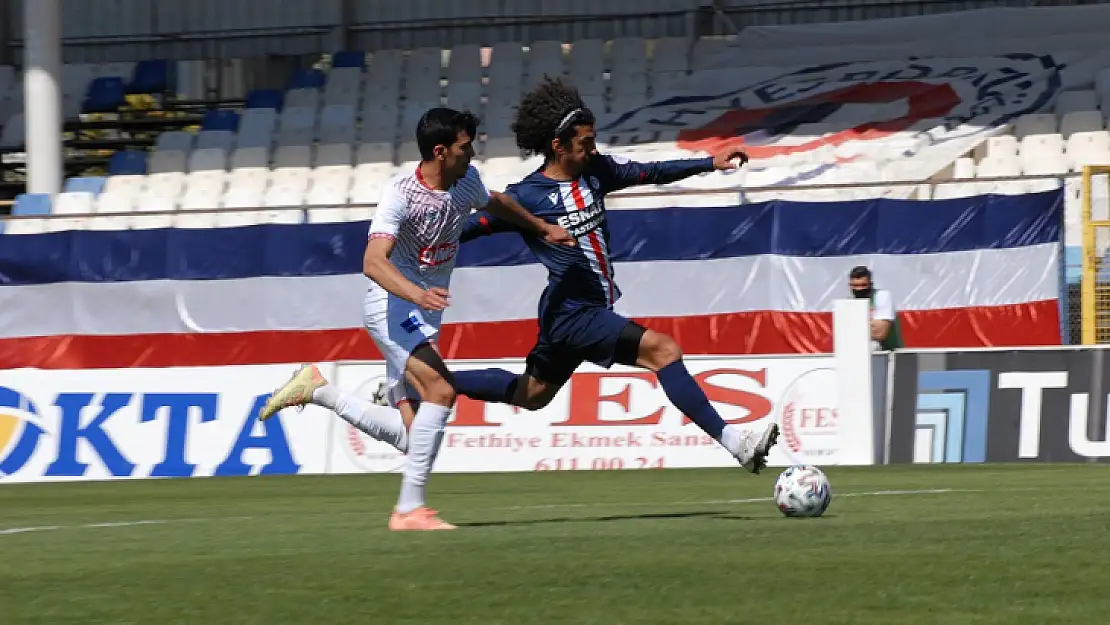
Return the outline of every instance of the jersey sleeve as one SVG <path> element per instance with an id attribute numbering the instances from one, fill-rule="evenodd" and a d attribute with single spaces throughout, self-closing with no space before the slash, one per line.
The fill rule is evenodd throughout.
<path id="1" fill-rule="evenodd" d="M 634 185 L 665 184 L 675 182 L 699 174 L 714 170 L 713 158 L 687 159 L 641 163 L 629 160 L 622 157 L 610 155 L 601 155 L 600 180 L 603 192 L 614 192 Z"/>
<path id="2" fill-rule="evenodd" d="M 481 237 L 506 232 L 520 232 L 519 228 L 514 224 L 493 215 L 486 210 L 479 210 L 471 214 L 464 226 L 460 239 L 462 243 Z M 505 193 L 520 203 L 522 199 L 511 184 Z"/>
<path id="3" fill-rule="evenodd" d="M 895 318 L 895 311 L 892 297 L 889 291 L 881 290 L 875 292 L 873 320 L 882 320 L 893 321 Z"/>
<path id="4" fill-rule="evenodd" d="M 406 204 L 394 184 L 389 184 L 385 189 L 372 219 L 367 238 L 381 238 L 396 239 L 399 233 L 405 217 Z"/>
<path id="5" fill-rule="evenodd" d="M 481 177 L 477 169 L 472 164 L 468 170 L 468 177 L 472 178 L 475 188 L 472 208 L 481 209 L 485 207 L 490 202 L 490 194 Z"/>

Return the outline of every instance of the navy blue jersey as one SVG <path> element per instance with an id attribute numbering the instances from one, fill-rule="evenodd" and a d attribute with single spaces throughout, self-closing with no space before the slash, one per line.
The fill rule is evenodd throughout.
<path id="1" fill-rule="evenodd" d="M 532 213 L 550 223 L 564 227 L 579 243 L 573 248 L 552 244 L 481 211 L 473 214 L 464 228 L 461 241 L 499 232 L 518 231 L 535 257 L 549 271 L 549 284 L 541 305 L 559 305 L 569 302 L 611 307 L 621 294 L 615 282 L 604 200 L 606 194 L 639 184 L 665 184 L 713 170 L 713 158 L 640 163 L 603 155 L 591 159 L 586 171 L 577 180 L 563 181 L 551 179 L 538 170 L 517 183 L 509 186 L 506 192 Z"/>

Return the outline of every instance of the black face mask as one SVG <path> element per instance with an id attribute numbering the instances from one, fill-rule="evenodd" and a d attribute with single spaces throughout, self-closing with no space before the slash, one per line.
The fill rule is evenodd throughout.
<path id="1" fill-rule="evenodd" d="M 869 287 L 862 289 L 852 289 L 852 293 L 855 298 L 862 299 L 866 299 L 870 298 L 873 293 L 873 288 Z"/>

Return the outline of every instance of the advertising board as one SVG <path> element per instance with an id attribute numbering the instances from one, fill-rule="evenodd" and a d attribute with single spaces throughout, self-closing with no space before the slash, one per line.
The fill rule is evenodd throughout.
<path id="1" fill-rule="evenodd" d="M 1011 350 L 981 350 L 958 352 L 903 352 L 894 356 L 894 377 L 888 463 L 969 463 L 1027 461 L 1066 462 L 1110 460 L 1110 444 L 1107 440 L 1107 393 L 1110 389 L 1110 369 L 1106 349 L 1095 347 Z"/>
<path id="2" fill-rule="evenodd" d="M 0 481 L 8 482 L 312 473 L 324 472 L 330 414 L 316 407 L 259 423 L 257 414 L 271 390 L 289 377 L 294 365 L 185 368 L 65 371 L 24 369 L 4 371 L 0 383 Z M 333 375 L 335 365 L 323 365 L 326 375 Z"/>
<path id="3" fill-rule="evenodd" d="M 581 367 L 547 407 L 534 412 L 461 398 L 447 429 L 435 471 L 456 472 L 637 469 L 681 467 L 736 467 L 734 459 L 671 404 L 653 373 L 619 366 L 606 370 L 588 364 Z M 725 421 L 747 428 L 760 428 L 774 419 L 783 427 L 780 442 L 769 459 L 772 467 L 799 463 L 836 464 L 837 456 L 836 374 L 831 356 L 788 356 L 752 358 L 687 358 L 687 366 Z M 333 433 L 329 473 L 400 471 L 403 461 L 401 455 L 387 445 L 377 442 L 339 421 Z M 337 384 L 368 398 L 386 373 L 382 364 L 339 364 Z M 463 361 L 448 363 L 453 370 L 498 367 L 517 373 L 524 372 L 524 361 Z"/>

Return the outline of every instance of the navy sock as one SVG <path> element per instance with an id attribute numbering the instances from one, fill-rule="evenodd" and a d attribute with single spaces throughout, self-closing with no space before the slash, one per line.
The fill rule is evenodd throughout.
<path id="1" fill-rule="evenodd" d="M 492 369 L 453 371 L 456 392 L 470 398 L 488 402 L 511 404 L 517 387 L 518 375 L 503 369 Z"/>
<path id="2" fill-rule="evenodd" d="M 671 402 L 705 432 L 716 440 L 720 440 L 726 424 L 710 403 L 704 392 L 690 374 L 681 359 L 664 367 L 656 375 Z"/>

